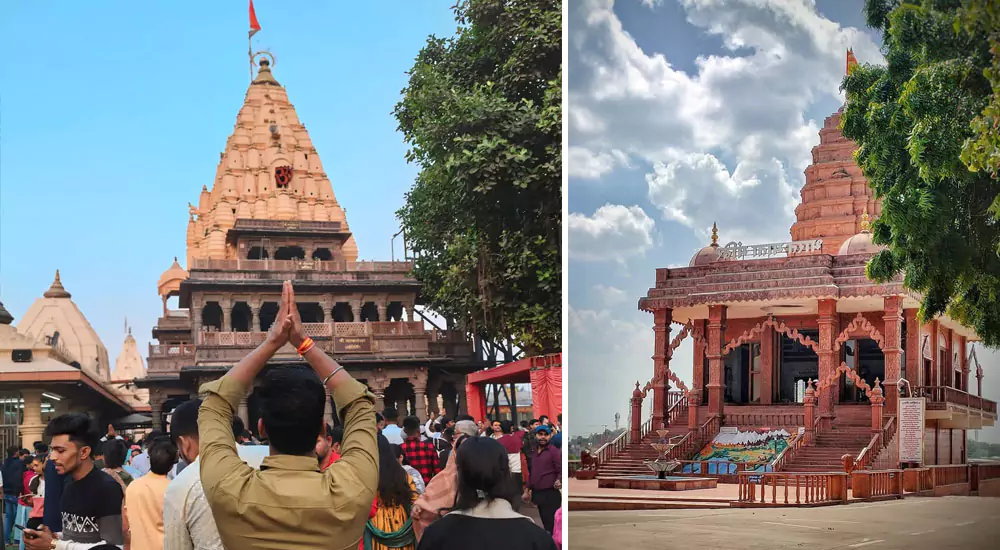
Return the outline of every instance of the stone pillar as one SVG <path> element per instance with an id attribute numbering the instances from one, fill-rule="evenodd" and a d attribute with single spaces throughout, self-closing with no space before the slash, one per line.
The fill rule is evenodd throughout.
<path id="1" fill-rule="evenodd" d="M 328 388 L 324 388 L 325 394 L 324 419 L 324 423 L 327 425 L 333 425 L 333 412 L 332 397 Z"/>
<path id="2" fill-rule="evenodd" d="M 150 402 L 152 421 L 152 430 L 164 431 L 163 420 L 163 412 L 162 408 L 164 399 L 159 396 L 150 396 Z"/>
<path id="3" fill-rule="evenodd" d="M 381 413 L 385 408 L 385 391 L 389 385 L 390 381 L 383 373 L 376 373 L 368 379 L 368 385 L 375 397 L 375 411 Z"/>
<path id="4" fill-rule="evenodd" d="M 244 395 L 241 399 L 238 406 L 237 416 L 241 419 L 245 427 L 249 427 L 248 399 L 249 395 Z"/>
<path id="5" fill-rule="evenodd" d="M 199 301 L 192 304 L 191 308 L 192 320 L 192 327 L 195 344 L 200 343 L 198 339 L 198 335 L 201 331 L 203 322 L 203 306 Z"/>
<path id="6" fill-rule="evenodd" d="M 350 302 L 350 305 L 352 313 L 352 318 L 353 322 L 361 322 L 361 318 L 362 302 L 355 300 Z"/>
<path id="7" fill-rule="evenodd" d="M 654 364 L 652 426 L 654 430 L 666 427 L 667 419 L 665 414 L 667 409 L 667 383 L 669 364 L 669 338 L 672 310 L 668 308 L 654 310 L 654 353 L 652 357 Z"/>
<path id="8" fill-rule="evenodd" d="M 817 321 L 819 330 L 818 373 L 818 386 L 825 384 L 837 369 L 837 352 L 833 349 L 839 328 L 836 299 L 820 299 L 818 303 L 818 317 Z M 827 388 L 822 388 L 818 398 L 818 413 L 824 420 L 824 425 L 833 418 L 837 384 L 834 384 Z"/>
<path id="9" fill-rule="evenodd" d="M 883 332 L 884 342 L 885 377 L 884 384 L 885 409 L 886 413 L 892 415 L 896 414 L 898 403 L 898 383 L 901 373 L 901 360 L 902 296 L 886 296 L 884 300 L 884 328 Z"/>
<path id="10" fill-rule="evenodd" d="M 419 368 L 414 370 L 409 379 L 414 389 L 414 406 L 415 410 L 414 414 L 420 419 L 421 423 L 426 423 L 428 418 L 426 394 L 427 390 L 427 372 L 425 368 Z"/>
<path id="11" fill-rule="evenodd" d="M 969 392 L 969 376 L 970 372 L 969 368 L 967 350 L 968 345 L 967 337 L 960 335 L 959 340 L 960 344 L 959 357 L 961 373 L 961 390 L 967 393 Z"/>
<path id="12" fill-rule="evenodd" d="M 883 390 L 877 378 L 869 396 L 869 400 L 871 405 L 871 430 L 873 434 L 881 431 L 882 427 L 883 408 L 886 400 L 883 394 Z"/>
<path id="13" fill-rule="evenodd" d="M 773 326 L 766 326 L 761 335 L 760 347 L 761 351 L 761 366 L 759 378 L 759 382 L 760 404 L 773 404 L 773 390 L 776 366 L 775 333 Z"/>
<path id="14" fill-rule="evenodd" d="M 406 320 L 410 322 L 416 321 L 416 315 L 414 307 L 414 304 L 410 303 L 404 303 L 403 307 L 406 313 Z"/>
<path id="15" fill-rule="evenodd" d="M 252 326 L 251 328 L 252 332 L 261 332 L 260 323 L 260 310 L 261 308 L 259 304 L 252 304 L 250 307 L 251 310 Z"/>
<path id="16" fill-rule="evenodd" d="M 903 316 L 905 320 L 906 330 L 906 337 L 904 375 L 912 388 L 920 385 L 919 380 L 922 366 L 921 349 L 921 340 L 920 325 L 917 318 L 918 309 L 913 308 L 903 309 Z"/>
<path id="17" fill-rule="evenodd" d="M 932 320 L 929 324 L 929 349 L 931 356 L 931 379 L 924 381 L 923 386 L 939 386 L 940 359 L 939 344 L 939 324 L 937 320 Z"/>
<path id="18" fill-rule="evenodd" d="M 411 415 L 408 407 L 408 398 L 403 398 L 401 399 L 396 399 L 395 403 L 395 407 L 399 415 L 399 420 L 401 424 L 403 417 Z"/>
<path id="19" fill-rule="evenodd" d="M 708 381 L 704 379 L 704 364 L 706 351 L 706 347 L 704 343 L 697 339 L 693 339 L 693 382 L 692 387 L 700 389 L 698 395 L 694 398 L 698 405 L 704 404 L 704 390 Z M 707 321 L 703 320 L 693 320 L 694 330 L 699 331 L 703 338 L 707 333 Z"/>
<path id="20" fill-rule="evenodd" d="M 688 429 L 691 431 L 696 431 L 699 426 L 698 411 L 699 401 L 702 396 L 702 391 L 700 387 L 695 387 L 687 392 L 688 404 Z"/>
<path id="21" fill-rule="evenodd" d="M 233 302 L 230 300 L 219 301 L 222 314 L 222 327 L 221 332 L 232 332 L 232 312 Z"/>
<path id="22" fill-rule="evenodd" d="M 815 423 L 815 413 L 816 397 L 814 387 L 814 383 L 810 378 L 807 382 L 804 399 L 804 424 L 805 422 L 804 444 L 808 445 L 812 444 L 814 435 L 813 431 L 813 427 Z"/>
<path id="23" fill-rule="evenodd" d="M 709 312 L 708 333 L 707 337 L 708 343 L 707 355 L 709 362 L 709 380 L 707 385 L 709 402 L 709 415 L 724 415 L 724 386 L 723 382 L 724 368 L 724 361 L 722 353 L 727 308 L 723 305 L 709 305 Z"/>
<path id="24" fill-rule="evenodd" d="M 640 444 L 640 428 L 642 423 L 641 414 L 641 408 L 643 399 L 642 392 L 638 381 L 637 380 L 630 402 L 630 415 L 631 420 L 630 427 L 630 443 L 635 444 Z"/>
<path id="25" fill-rule="evenodd" d="M 387 317 L 387 302 L 383 300 L 376 301 L 376 306 L 378 318 L 378 321 L 385 322 L 389 320 Z"/>
<path id="26" fill-rule="evenodd" d="M 22 448 L 32 449 L 34 442 L 41 440 L 46 426 L 42 421 L 41 416 L 42 389 L 21 389 L 20 394 L 24 405 L 22 422 L 18 427 L 21 437 L 21 444 Z"/>
<path id="27" fill-rule="evenodd" d="M 331 303 L 333 304 L 328 304 L 328 306 L 324 306 L 324 314 L 327 314 L 328 310 L 328 323 L 331 327 L 331 335 L 335 335 L 334 331 L 336 302 Z"/>

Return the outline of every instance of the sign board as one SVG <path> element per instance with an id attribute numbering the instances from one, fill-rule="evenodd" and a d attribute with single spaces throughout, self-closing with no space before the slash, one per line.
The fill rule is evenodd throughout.
<path id="1" fill-rule="evenodd" d="M 366 336 L 358 337 L 338 336 L 334 338 L 334 353 L 372 353 L 372 342 L 371 338 Z"/>
<path id="2" fill-rule="evenodd" d="M 754 475 L 748 476 L 748 483 L 753 484 L 761 484 L 762 482 L 763 475 L 757 474 L 759 475 Z"/>
<path id="3" fill-rule="evenodd" d="M 899 398 L 898 434 L 899 458 L 900 463 L 917 463 L 923 466 L 923 457 L 925 426 L 925 398 L 921 397 L 913 398 Z"/>
<path id="4" fill-rule="evenodd" d="M 802 427 L 798 427 L 798 432 L 797 430 L 798 435 L 804 435 L 805 433 L 805 428 L 804 426 Z"/>
<path id="5" fill-rule="evenodd" d="M 720 427 L 719 434 L 737 434 L 739 431 L 737 426 L 724 426 Z"/>

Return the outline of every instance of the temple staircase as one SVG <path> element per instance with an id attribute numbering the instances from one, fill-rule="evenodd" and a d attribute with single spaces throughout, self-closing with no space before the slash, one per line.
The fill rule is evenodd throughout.
<path id="1" fill-rule="evenodd" d="M 831 429 L 817 432 L 814 436 L 814 444 L 799 448 L 789 461 L 782 466 L 781 470 L 791 472 L 844 472 L 842 458 L 846 454 L 856 458 L 872 439 L 872 433 L 869 426 L 834 425 Z"/>
<path id="2" fill-rule="evenodd" d="M 661 440 L 660 436 L 652 429 L 641 438 L 638 444 L 630 443 L 606 460 L 601 462 L 598 467 L 598 476 L 609 477 L 643 475 L 654 475 L 643 462 L 647 460 L 651 461 L 661 457 L 650 445 Z M 671 424 L 677 428 L 671 428 L 671 435 L 681 435 L 688 431 L 687 427 L 688 417 L 688 409 L 685 403 L 682 411 L 675 411 Z M 686 460 L 689 456 L 677 457 Z"/>

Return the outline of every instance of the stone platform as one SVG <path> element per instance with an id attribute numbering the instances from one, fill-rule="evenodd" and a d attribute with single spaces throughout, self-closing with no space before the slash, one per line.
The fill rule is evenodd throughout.
<path id="1" fill-rule="evenodd" d="M 675 476 L 668 476 L 663 479 L 659 479 L 655 476 L 622 476 L 618 477 L 606 477 L 598 478 L 598 488 L 609 489 L 626 489 L 662 491 L 683 491 L 713 489 L 717 487 L 718 480 L 713 478 L 706 478 Z"/>

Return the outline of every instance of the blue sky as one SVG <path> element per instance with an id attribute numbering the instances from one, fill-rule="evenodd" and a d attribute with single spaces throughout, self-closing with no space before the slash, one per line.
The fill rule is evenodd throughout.
<path id="1" fill-rule="evenodd" d="M 58 267 L 66 288 L 106 344 L 113 363 L 121 348 L 126 316 L 143 352 L 161 307 L 156 291 L 156 280 L 176 256 L 184 259 L 188 201 L 196 204 L 202 184 L 211 187 L 220 153 L 234 125 L 249 82 L 247 51 L 248 10 L 246 0 L 204 2 L 58 2 L 7 2 L 0 12 L 0 34 L 5 54 L 0 102 L 0 298 L 17 320 L 49 286 Z M 449 2 L 284 2 L 260 0 L 254 3 L 262 30 L 254 38 L 254 49 L 270 49 L 276 57 L 275 77 L 284 85 L 319 154 L 356 237 L 362 259 L 390 260 L 390 238 L 399 229 L 395 214 L 417 171 L 404 160 L 406 148 L 391 112 L 407 82 L 406 72 L 429 35 L 451 36 L 457 28 Z"/>
<path id="2" fill-rule="evenodd" d="M 574 433 L 591 433 L 613 423 L 616 411 L 627 419 L 628 399 L 636 381 L 644 383 L 652 377 L 652 315 L 637 311 L 637 301 L 653 284 L 655 268 L 686 266 L 696 251 L 710 242 L 711 223 L 718 222 L 721 242 L 787 242 L 806 167 L 825 119 L 839 108 L 844 100 L 838 89 L 844 73 L 846 48 L 852 47 L 861 62 L 881 63 L 880 40 L 864 23 L 860 0 L 582 0 L 569 3 L 568 70 L 568 188 L 570 363 L 569 412 Z M 999 355 L 979 350 L 986 372 L 984 396 L 1000 398 Z M 680 347 L 672 362 L 672 369 L 690 385 L 692 354 L 689 341 Z M 994 428 L 982 432 L 982 438 L 1000 441 L 1000 430 Z"/>

